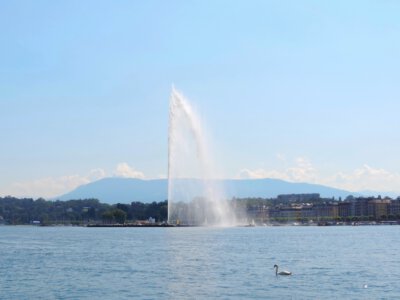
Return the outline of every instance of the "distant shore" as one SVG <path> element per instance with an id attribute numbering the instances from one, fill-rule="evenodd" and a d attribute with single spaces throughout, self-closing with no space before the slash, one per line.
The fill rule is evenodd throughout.
<path id="1" fill-rule="evenodd" d="M 179 225 L 163 223 L 159 224 L 144 224 L 128 223 L 126 224 L 0 224 L 0 227 L 17 226 L 24 226 L 47 227 L 78 227 L 101 228 L 168 228 L 175 227 L 173 228 L 186 227 L 206 227 L 208 226 L 194 225 Z M 253 224 L 241 224 L 231 227 L 276 227 L 299 226 L 304 227 L 327 226 L 381 226 L 396 225 L 400 225 L 399 221 L 366 222 L 365 222 L 352 222 L 348 223 L 344 222 L 330 222 L 308 223 L 299 223 L 295 222 L 283 223 Z"/>
<path id="2" fill-rule="evenodd" d="M 244 224 L 233 226 L 236 227 L 269 227 L 292 226 L 301 226 L 305 227 L 312 226 L 369 226 L 396 225 L 400 225 L 400 221 L 396 221 L 366 222 L 361 221 L 359 222 L 330 222 L 308 223 L 299 223 L 295 222 L 283 223 L 256 224 Z M 123 228 L 127 227 L 144 228 L 172 227 L 203 227 L 199 225 L 178 225 L 163 223 L 157 224 L 144 224 L 129 223 L 125 224 L 94 224 L 80 225 L 86 227 L 97 228 L 102 227 Z"/>
<path id="3" fill-rule="evenodd" d="M 147 227 L 145 228 L 154 227 L 179 227 L 177 226 L 165 223 L 161 223 L 163 224 L 88 224 L 83 226 L 86 227 L 119 227 L 117 228 L 124 227 L 135 227 L 142 228 Z"/>

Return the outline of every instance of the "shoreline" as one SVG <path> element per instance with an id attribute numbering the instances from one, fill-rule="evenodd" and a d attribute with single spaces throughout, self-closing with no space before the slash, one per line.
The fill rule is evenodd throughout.
<path id="1" fill-rule="evenodd" d="M 317 227 L 333 226 L 337 227 L 344 226 L 385 226 L 400 225 L 400 221 L 367 221 L 345 222 L 325 222 L 307 223 L 300 223 L 296 222 L 280 223 L 279 222 L 258 224 L 240 224 L 233 226 L 228 227 L 286 227 L 290 226 L 297 227 Z M 46 227 L 78 227 L 101 228 L 169 228 L 173 227 L 176 228 L 183 227 L 181 228 L 190 227 L 214 227 L 212 226 L 190 225 L 178 225 L 165 223 L 143 224 L 137 223 L 115 224 L 66 224 L 56 223 L 54 224 L 0 224 L 0 228 L 8 226 L 23 226 Z"/>

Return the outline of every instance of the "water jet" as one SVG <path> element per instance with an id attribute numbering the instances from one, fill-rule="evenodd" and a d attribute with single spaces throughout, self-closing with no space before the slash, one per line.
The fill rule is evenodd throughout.
<path id="1" fill-rule="evenodd" d="M 217 173 L 216 169 L 204 127 L 198 115 L 185 97 L 173 87 L 171 92 L 169 112 L 168 157 L 168 224 L 199 226 L 231 226 L 235 224 L 235 219 L 233 211 L 224 193 L 223 180 L 216 178 Z"/>

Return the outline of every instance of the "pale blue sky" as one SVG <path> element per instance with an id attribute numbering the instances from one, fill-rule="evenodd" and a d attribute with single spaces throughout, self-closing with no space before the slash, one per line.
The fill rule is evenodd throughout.
<path id="1" fill-rule="evenodd" d="M 3 1 L 0 5 L 0 139 L 2 143 L 0 159 L 0 195 L 53 196 L 100 177 L 117 175 L 156 178 L 167 174 L 168 101 L 172 83 L 186 95 L 205 119 L 215 142 L 215 154 L 226 178 L 271 177 L 319 183 L 354 190 L 400 191 L 400 120 L 398 115 L 400 110 L 400 1 L 155 1 Z"/>

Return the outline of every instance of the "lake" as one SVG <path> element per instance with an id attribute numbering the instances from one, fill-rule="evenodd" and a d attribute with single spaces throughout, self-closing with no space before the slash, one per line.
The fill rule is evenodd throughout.
<path id="1" fill-rule="evenodd" d="M 65 227 L 0 226 L 0 299 L 141 299 L 274 299 L 278 298 L 297 299 L 400 299 L 400 226 L 370 226 L 304 227 L 298 226 L 276 227 L 222 228 L 99 228 Z M 274 264 L 293 272 L 292 276 L 275 276 Z"/>

